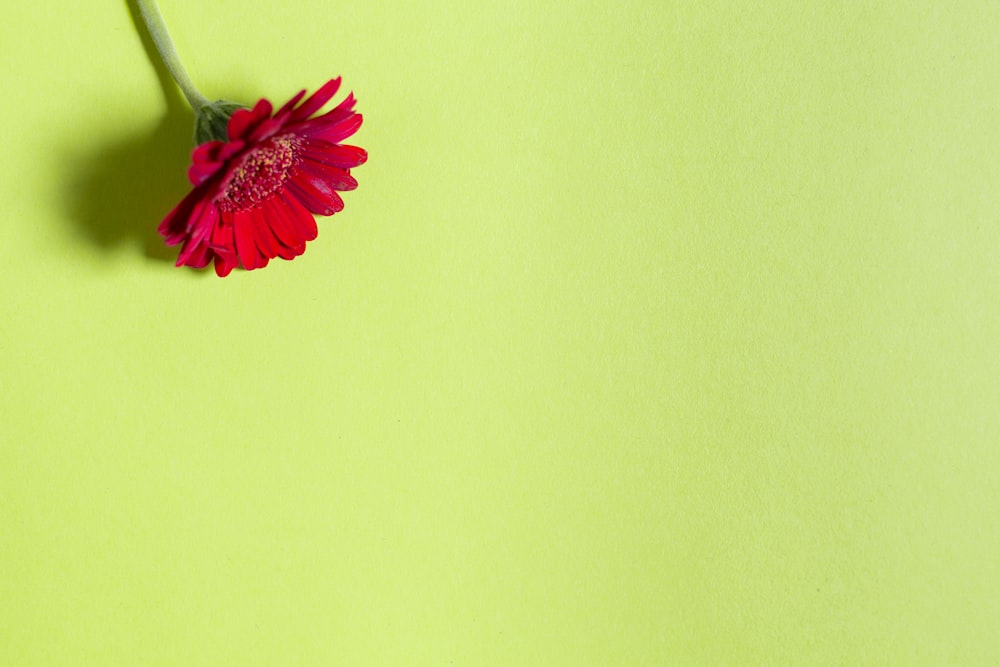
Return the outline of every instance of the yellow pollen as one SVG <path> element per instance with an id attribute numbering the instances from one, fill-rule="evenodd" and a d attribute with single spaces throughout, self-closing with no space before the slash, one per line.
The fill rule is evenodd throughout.
<path id="1" fill-rule="evenodd" d="M 280 189 L 287 178 L 289 169 L 296 161 L 295 141 L 289 136 L 281 136 L 267 140 L 244 155 L 232 170 L 232 174 L 223 194 L 217 201 L 218 207 L 224 211 L 239 211 L 252 209 Z"/>

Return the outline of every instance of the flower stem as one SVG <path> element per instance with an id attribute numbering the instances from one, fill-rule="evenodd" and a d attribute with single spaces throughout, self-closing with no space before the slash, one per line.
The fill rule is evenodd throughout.
<path id="1" fill-rule="evenodd" d="M 155 0 L 135 0 L 147 29 L 162 60 L 193 110 L 197 111 L 211 102 L 197 90 L 183 66 L 177 54 L 162 16 L 159 11 Z"/>

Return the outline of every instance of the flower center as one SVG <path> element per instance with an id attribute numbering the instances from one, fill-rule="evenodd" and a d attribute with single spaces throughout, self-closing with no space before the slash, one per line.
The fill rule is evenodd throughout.
<path id="1" fill-rule="evenodd" d="M 290 136 L 280 136 L 266 141 L 244 155 L 233 169 L 230 179 L 223 193 L 217 200 L 218 207 L 224 211 L 240 211 L 252 209 L 280 189 L 287 178 L 289 169 L 295 162 L 295 143 Z"/>

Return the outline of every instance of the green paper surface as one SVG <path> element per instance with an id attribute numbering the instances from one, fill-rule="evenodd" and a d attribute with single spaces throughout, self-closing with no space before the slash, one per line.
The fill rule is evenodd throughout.
<path id="1" fill-rule="evenodd" d="M 0 201 L 3 221 L 0 350 L 0 665 L 995 665 L 1000 663 L 1000 29 L 1000 4 L 988 2 L 451 2 L 361 3 L 162 0 L 160 6 L 192 77 L 207 96 L 251 103 L 263 95 L 277 104 L 340 74 L 366 119 L 354 141 L 371 153 L 343 212 L 319 221 L 320 234 L 302 257 L 226 278 L 174 266 L 154 227 L 185 193 L 193 118 L 151 62 L 126 3 L 7 3 L 0 11 Z"/>

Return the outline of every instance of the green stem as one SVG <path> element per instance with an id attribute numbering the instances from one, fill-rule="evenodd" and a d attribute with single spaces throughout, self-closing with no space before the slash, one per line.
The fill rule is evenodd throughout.
<path id="1" fill-rule="evenodd" d="M 148 31 L 161 58 L 192 108 L 196 112 L 211 102 L 197 90 L 183 66 L 177 54 L 162 16 L 159 11 L 155 0 L 135 0 Z"/>

